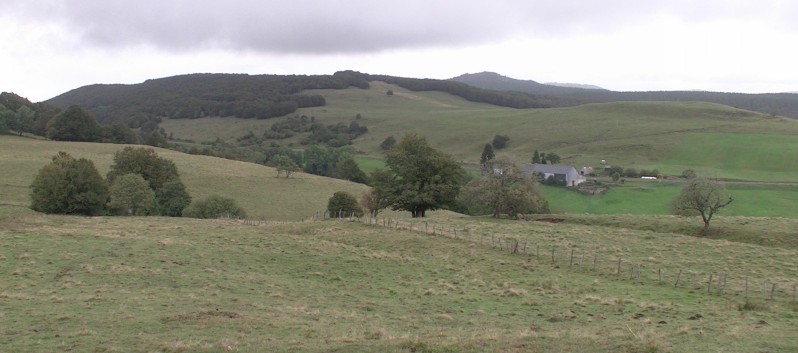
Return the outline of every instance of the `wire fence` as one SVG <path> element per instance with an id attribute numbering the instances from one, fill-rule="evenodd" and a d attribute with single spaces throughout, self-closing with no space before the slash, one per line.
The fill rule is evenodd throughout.
<path id="1" fill-rule="evenodd" d="M 547 262 L 559 267 L 592 274 L 626 280 L 639 284 L 649 284 L 666 285 L 719 296 L 730 296 L 743 298 L 747 301 L 751 299 L 759 299 L 767 301 L 785 301 L 797 305 L 798 284 L 794 281 L 774 278 L 766 279 L 737 275 L 728 271 L 716 271 L 668 266 L 652 263 L 633 257 L 624 257 L 605 253 L 599 250 L 591 251 L 583 249 L 574 243 L 569 246 L 539 242 L 524 237 L 502 234 L 479 234 L 468 227 L 459 228 L 450 226 L 444 226 L 425 220 L 408 221 L 389 218 L 358 217 L 354 214 L 317 212 L 307 220 L 317 220 L 332 219 L 362 223 L 366 225 L 404 231 L 409 231 L 470 242 L 512 254 L 531 258 L 541 262 Z"/>

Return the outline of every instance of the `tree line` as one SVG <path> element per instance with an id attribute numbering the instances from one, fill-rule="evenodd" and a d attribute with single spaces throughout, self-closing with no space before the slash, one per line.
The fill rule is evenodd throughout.
<path id="1" fill-rule="evenodd" d="M 177 167 L 172 161 L 161 157 L 151 148 L 142 148 L 126 147 L 114 154 L 113 163 L 105 178 L 101 176 L 92 161 L 84 158 L 75 158 L 68 153 L 63 151 L 52 157 L 51 162 L 39 170 L 31 185 L 31 209 L 48 214 L 64 214 L 94 216 L 101 215 L 136 216 L 151 216 L 156 215 L 174 217 L 215 218 L 223 215 L 230 216 L 245 216 L 244 210 L 237 206 L 234 200 L 216 195 L 193 201 L 180 177 Z"/>

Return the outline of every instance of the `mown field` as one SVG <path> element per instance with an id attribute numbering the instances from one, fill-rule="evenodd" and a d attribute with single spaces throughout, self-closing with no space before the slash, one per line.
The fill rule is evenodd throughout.
<path id="1" fill-rule="evenodd" d="M 379 144 L 389 135 L 399 139 L 405 132 L 415 132 L 427 137 L 433 146 L 453 155 L 467 164 L 478 162 L 483 146 L 497 134 L 505 134 L 511 138 L 509 145 L 498 153 L 508 155 L 519 163 L 528 162 L 534 150 L 557 152 L 565 163 L 581 166 L 598 166 L 602 159 L 610 164 L 639 169 L 658 169 L 666 174 L 678 175 L 685 169 L 695 169 L 702 175 L 722 178 L 767 181 L 796 181 L 797 160 L 790 157 L 790 151 L 798 150 L 798 121 L 778 118 L 715 104 L 696 102 L 628 102 L 586 105 L 569 108 L 547 109 L 512 109 L 470 102 L 441 92 L 412 92 L 380 82 L 372 82 L 371 89 L 317 90 L 308 93 L 324 95 L 328 104 L 323 107 L 302 109 L 297 113 L 316 117 L 317 121 L 328 124 L 353 121 L 358 113 L 363 117 L 358 123 L 367 126 L 370 132 L 355 140 L 354 147 L 366 156 L 380 157 Z M 188 138 L 198 141 L 212 141 L 219 137 L 230 141 L 251 131 L 258 136 L 276 120 L 254 120 L 205 118 L 192 120 L 168 120 L 160 125 L 179 138 Z M 299 137 L 280 142 L 299 146 Z M 384 94 L 389 89 L 396 93 L 392 96 Z"/>
<path id="2" fill-rule="evenodd" d="M 81 351 L 90 352 L 221 352 L 225 351 L 316 352 L 695 352 L 794 352 L 798 347 L 793 335 L 798 325 L 798 308 L 786 297 L 796 277 L 795 250 L 697 238 L 670 233 L 630 230 L 609 226 L 560 223 L 485 221 L 458 217 L 436 220 L 439 226 L 470 228 L 470 238 L 463 240 L 342 221 L 292 222 L 253 226 L 234 221 L 169 218 L 43 216 L 21 208 L 4 205 L 0 207 L 0 299 L 0 347 L 9 352 Z M 558 245 L 564 255 L 568 249 L 599 251 L 602 255 L 597 271 L 570 265 L 560 254 L 557 263 L 528 254 L 512 254 L 473 240 L 491 234 L 518 237 L 535 244 Z M 730 284 L 738 285 L 740 276 L 751 276 L 753 290 L 748 303 L 738 289 L 722 295 L 706 293 L 705 283 L 690 284 L 687 275 L 680 286 L 656 283 L 655 268 L 678 266 L 702 275 L 711 270 L 731 273 Z M 645 261 L 640 283 L 622 275 L 612 274 L 615 255 L 630 261 Z M 758 281 L 766 278 L 781 283 L 775 300 L 761 300 Z M 666 279 L 672 281 L 674 272 L 668 272 Z"/>
<path id="3" fill-rule="evenodd" d="M 233 198 L 252 218 L 272 220 L 297 220 L 309 217 L 319 210 L 324 209 L 330 196 L 337 191 L 346 191 L 358 195 L 367 189 L 364 185 L 302 173 L 294 173 L 291 178 L 278 177 L 275 169 L 256 164 L 202 156 L 190 155 L 163 149 L 155 149 L 160 156 L 174 161 L 191 196 L 196 199 L 215 194 Z M 0 136 L 0 204 L 25 207 L 29 204 L 29 187 L 39 169 L 50 162 L 52 157 L 60 151 L 65 151 L 77 158 L 85 158 L 93 160 L 101 175 L 105 176 L 113 160 L 113 154 L 126 146 L 122 145 L 47 141 L 9 136 Z"/>

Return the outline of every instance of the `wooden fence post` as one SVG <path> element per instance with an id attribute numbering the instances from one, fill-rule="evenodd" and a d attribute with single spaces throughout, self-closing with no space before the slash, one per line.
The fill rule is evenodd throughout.
<path id="1" fill-rule="evenodd" d="M 553 264 L 554 263 L 556 263 L 555 256 L 555 255 L 557 248 L 555 245 L 553 248 L 552 246 L 552 253 L 551 255 Z"/>
<path id="2" fill-rule="evenodd" d="M 569 266 L 572 266 L 573 264 L 574 250 L 572 247 L 570 254 Z"/>
<path id="3" fill-rule="evenodd" d="M 768 280 L 764 280 L 762 286 L 762 297 L 763 299 L 767 299 L 767 289 L 769 282 Z"/>
<path id="4" fill-rule="evenodd" d="M 710 273 L 709 279 L 708 281 L 707 290 L 710 295 L 711 293 L 711 287 L 714 273 Z"/>
<path id="5" fill-rule="evenodd" d="M 777 283 L 773 281 L 770 293 L 770 299 L 773 300 L 774 300 L 774 295 L 777 288 Z"/>
<path id="6" fill-rule="evenodd" d="M 745 291 L 744 295 L 746 299 L 748 298 L 749 290 L 749 278 L 747 277 L 745 277 Z"/>
<path id="7" fill-rule="evenodd" d="M 682 273 L 682 269 L 679 269 L 679 271 L 676 277 L 676 280 L 674 286 L 677 287 L 678 287 L 680 279 L 681 273 Z"/>
<path id="8" fill-rule="evenodd" d="M 639 283 L 640 283 L 641 263 L 640 265 L 639 262 L 636 266 L 636 282 Z"/>
<path id="9" fill-rule="evenodd" d="M 591 270 L 595 272 L 596 270 L 597 257 L 597 253 L 594 253 L 594 257 L 593 259 L 592 266 Z"/>
<path id="10" fill-rule="evenodd" d="M 617 267 L 616 275 L 620 275 L 621 269 L 621 264 L 622 260 L 619 256 Z"/>

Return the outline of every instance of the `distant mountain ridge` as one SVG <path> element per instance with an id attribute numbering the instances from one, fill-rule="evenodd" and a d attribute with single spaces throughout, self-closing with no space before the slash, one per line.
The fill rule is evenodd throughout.
<path id="1" fill-rule="evenodd" d="M 543 84 L 548 85 L 562 87 L 579 88 L 584 89 L 588 89 L 605 90 L 607 89 L 594 85 L 587 84 L 571 83 L 570 83 L 548 82 Z"/>
<path id="2" fill-rule="evenodd" d="M 193 74 L 154 79 L 133 85 L 105 84 L 80 87 L 50 99 L 46 103 L 62 108 L 77 104 L 88 110 L 102 123 L 122 122 L 133 128 L 160 122 L 161 118 L 193 118 L 223 116 L 262 119 L 293 114 L 298 108 L 324 106 L 326 102 L 323 96 L 304 94 L 305 89 L 344 89 L 350 87 L 368 88 L 371 81 L 381 81 L 399 86 L 412 91 L 441 91 L 470 101 L 520 109 L 565 107 L 591 103 L 626 101 L 701 101 L 721 104 L 762 113 L 798 118 L 798 95 L 789 93 L 771 94 L 750 94 L 695 91 L 636 92 L 617 92 L 584 85 L 561 85 L 544 84 L 530 80 L 519 80 L 489 72 L 462 75 L 449 80 L 408 78 L 384 75 L 375 75 L 351 71 L 340 71 L 330 75 L 257 75 L 235 74 Z"/>
<path id="3" fill-rule="evenodd" d="M 777 93 L 755 94 L 715 92 L 703 91 L 666 91 L 624 92 L 596 89 L 588 89 L 576 87 L 565 87 L 542 84 L 531 80 L 521 80 L 508 77 L 492 72 L 483 72 L 474 74 L 463 74 L 450 80 L 482 88 L 501 91 L 512 91 L 555 98 L 569 102 L 579 102 L 576 104 L 595 103 L 602 103 L 622 101 L 674 101 L 678 102 L 693 101 L 701 101 L 721 104 L 771 115 L 778 115 L 798 119 L 798 95 L 789 93 Z"/>

